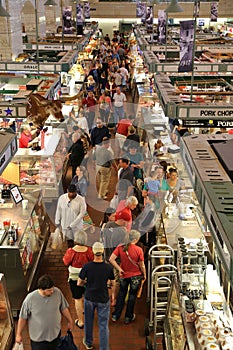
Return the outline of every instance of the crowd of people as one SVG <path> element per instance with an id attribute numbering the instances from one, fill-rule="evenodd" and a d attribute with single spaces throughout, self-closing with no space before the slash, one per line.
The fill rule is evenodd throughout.
<path id="1" fill-rule="evenodd" d="M 72 124 L 73 132 L 67 135 L 71 143 L 66 156 L 72 168 L 72 179 L 66 193 L 62 194 L 58 199 L 55 217 L 55 224 L 60 230 L 67 246 L 63 261 L 69 272 L 69 284 L 77 316 L 73 324 L 84 331 L 83 343 L 86 349 L 93 349 L 93 326 L 95 309 L 98 315 L 99 337 L 100 350 L 109 350 L 109 333 L 108 322 L 110 317 L 114 323 L 120 319 L 126 302 L 124 321 L 126 325 L 134 321 L 136 316 L 134 310 L 137 292 L 142 281 L 146 280 L 146 270 L 144 262 L 148 248 L 156 243 L 155 217 L 160 209 L 160 191 L 174 192 L 185 186 L 178 178 L 176 169 L 167 168 L 167 164 L 157 163 L 152 172 L 145 172 L 146 153 L 144 149 L 149 147 L 140 131 L 135 117 L 127 114 L 125 103 L 127 99 L 125 91 L 130 88 L 130 60 L 128 56 L 128 46 L 124 36 L 116 32 L 111 41 L 108 35 L 101 38 L 99 48 L 95 53 L 94 60 L 86 83 L 87 95 L 83 97 L 81 105 L 77 114 L 73 110 L 67 120 Z M 21 309 L 16 337 L 16 342 L 21 342 L 23 329 L 28 320 L 32 350 L 55 350 L 60 336 L 61 313 L 65 316 L 68 322 L 68 328 L 72 330 L 72 321 L 67 302 L 60 290 L 55 287 L 49 276 L 43 276 L 38 282 L 38 289 L 27 296 Z M 88 217 L 88 206 L 86 202 L 89 184 L 93 179 L 93 173 L 96 184 L 96 194 L 97 200 L 109 201 L 109 205 L 104 214 L 100 227 L 99 241 L 94 243 L 92 247 L 88 246 L 88 234 L 84 228 L 85 217 Z M 117 179 L 113 198 L 109 196 L 112 176 Z M 50 309 L 53 317 L 43 322 Z M 95 171 L 88 171 L 90 164 L 94 164 Z M 110 127 L 110 115 L 114 126 L 113 133 Z M 110 305 L 115 309 L 110 316 Z M 41 331 L 35 333 L 38 327 Z"/>

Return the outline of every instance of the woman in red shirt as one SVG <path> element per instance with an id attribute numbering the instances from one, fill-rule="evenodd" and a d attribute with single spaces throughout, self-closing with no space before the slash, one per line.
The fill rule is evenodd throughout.
<path id="1" fill-rule="evenodd" d="M 19 139 L 19 148 L 26 148 L 31 147 L 32 143 L 31 140 L 32 142 L 32 135 L 28 126 L 23 126 L 25 127 L 22 127 L 21 131 L 21 135 Z"/>
<path id="2" fill-rule="evenodd" d="M 116 322 L 120 317 L 125 304 L 125 300 L 129 287 L 129 294 L 126 308 L 125 317 L 125 324 L 129 324 L 131 322 L 135 319 L 134 307 L 138 290 L 142 279 L 145 280 L 146 278 L 146 271 L 144 261 L 144 257 L 143 253 L 142 248 L 136 245 L 136 244 L 140 238 L 140 232 L 135 230 L 131 230 L 129 234 L 129 242 L 125 245 L 118 245 L 110 257 L 109 262 L 119 271 L 120 277 L 120 290 L 118 295 L 114 312 L 112 314 L 112 321 Z M 117 257 L 119 257 L 121 262 L 120 265 L 116 262 Z"/>
<path id="3" fill-rule="evenodd" d="M 79 274 L 83 266 L 94 259 L 94 254 L 93 256 L 92 248 L 86 246 L 87 242 L 87 235 L 85 231 L 79 230 L 75 235 L 74 239 L 75 243 L 74 247 L 68 249 L 63 257 L 63 261 L 66 266 L 68 266 L 69 276 L 68 280 L 70 287 L 73 299 L 75 300 L 75 307 L 78 318 L 75 321 L 76 326 L 82 329 L 84 327 L 83 310 L 84 312 L 83 303 L 83 296 L 85 289 L 83 286 L 77 286 L 77 281 L 79 277 Z"/>

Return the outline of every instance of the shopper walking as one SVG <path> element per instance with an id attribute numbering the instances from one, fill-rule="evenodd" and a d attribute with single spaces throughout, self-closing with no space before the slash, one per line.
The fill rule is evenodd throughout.
<path id="1" fill-rule="evenodd" d="M 118 202 L 125 199 L 131 195 L 133 194 L 134 184 L 134 176 L 133 172 L 129 166 L 130 160 L 126 158 L 120 158 L 119 161 L 119 167 L 121 168 L 119 172 L 119 176 L 116 193 L 118 194 Z"/>
<path id="2" fill-rule="evenodd" d="M 83 218 L 86 211 L 86 206 L 85 199 L 81 196 L 77 194 L 77 190 L 75 185 L 70 184 L 68 188 L 68 193 L 63 194 L 59 197 L 55 217 L 55 224 L 58 228 L 60 225 L 63 235 L 63 239 L 67 240 L 68 247 L 73 247 L 74 233 L 75 232 L 83 228 Z"/>
<path id="3" fill-rule="evenodd" d="M 127 100 L 125 94 L 121 92 L 121 90 L 119 86 L 117 88 L 116 86 L 116 91 L 114 95 L 113 94 L 114 106 L 114 121 L 116 125 L 119 121 L 119 120 L 123 119 L 125 111 L 124 110 L 125 108 L 125 104 Z"/>
<path id="4" fill-rule="evenodd" d="M 102 143 L 104 137 L 106 137 L 110 139 L 111 137 L 110 133 L 108 129 L 103 123 L 103 121 L 99 118 L 97 118 L 96 121 L 96 126 L 91 129 L 91 133 L 90 134 L 91 138 L 91 142 L 93 147 L 94 148 Z"/>
<path id="5" fill-rule="evenodd" d="M 85 197 L 87 193 L 88 181 L 88 175 L 87 171 L 85 167 L 81 165 L 76 168 L 76 175 L 72 178 L 71 183 L 71 184 L 75 184 L 77 193 L 83 197 Z"/>
<path id="6" fill-rule="evenodd" d="M 68 266 L 69 276 L 68 280 L 73 298 L 75 302 L 75 307 L 77 318 L 75 321 L 76 326 L 81 329 L 84 327 L 83 306 L 83 296 L 85 289 L 83 286 L 78 286 L 77 281 L 82 267 L 88 262 L 93 261 L 94 257 L 91 247 L 87 247 L 87 233 L 81 230 L 77 232 L 76 231 L 74 239 L 75 244 L 73 248 L 68 248 L 63 258 L 63 261 L 66 266 Z"/>
<path id="7" fill-rule="evenodd" d="M 72 138 L 73 145 L 69 148 L 67 157 L 69 158 L 72 168 L 72 177 L 74 177 L 76 172 L 76 168 L 81 165 L 85 155 L 83 143 L 81 139 L 81 133 L 78 131 L 77 131 L 73 133 Z"/>
<path id="8" fill-rule="evenodd" d="M 142 279 L 146 280 L 146 271 L 144 262 L 144 258 L 142 248 L 136 246 L 136 244 L 140 238 L 140 232 L 133 230 L 129 234 L 129 242 L 124 245 L 125 246 L 120 245 L 115 249 L 111 256 L 109 260 L 112 265 L 119 271 L 120 277 L 120 290 L 117 298 L 115 310 L 112 314 L 112 321 L 115 322 L 119 319 L 123 310 L 125 303 L 125 299 L 129 289 L 129 292 L 125 315 L 125 324 L 129 324 L 130 322 L 134 321 L 136 316 L 134 312 L 134 308 L 138 289 L 140 285 Z M 121 262 L 119 266 L 116 260 L 119 256 Z"/>
<path id="9" fill-rule="evenodd" d="M 61 321 L 62 315 L 66 318 L 68 329 L 72 330 L 72 323 L 73 323 L 69 309 L 68 303 L 61 291 L 55 286 L 49 275 L 44 275 L 39 278 L 37 285 L 38 289 L 28 294 L 23 302 L 20 312 L 16 334 L 16 343 L 22 343 L 22 333 L 25 326 L 28 323 L 29 334 L 31 342 L 31 350 L 57 350 L 61 332 Z"/>
<path id="10" fill-rule="evenodd" d="M 110 312 L 110 303 L 108 291 L 108 287 L 113 289 L 112 297 L 112 303 L 114 303 L 114 291 L 115 285 L 113 269 L 111 265 L 103 261 L 104 245 L 99 242 L 95 242 L 92 247 L 94 255 L 94 261 L 84 265 L 79 275 L 78 284 L 80 286 L 86 285 L 84 296 L 84 328 L 85 336 L 83 339 L 83 343 L 86 349 L 93 349 L 93 331 L 94 313 L 97 309 L 98 318 L 100 350 L 109 350 L 109 329 L 108 325 Z"/>
<path id="11" fill-rule="evenodd" d="M 138 199 L 134 196 L 129 196 L 128 198 L 120 201 L 116 209 L 116 214 L 123 213 L 127 213 L 131 219 L 127 220 L 128 222 L 126 226 L 126 228 L 129 232 L 131 230 L 133 217 L 132 216 L 132 211 L 135 210 L 138 204 Z"/>
<path id="12" fill-rule="evenodd" d="M 92 127 L 94 122 L 95 117 L 95 113 L 96 109 L 97 101 L 94 95 L 93 91 L 89 91 L 88 94 L 88 96 L 82 100 L 82 106 L 85 107 L 86 107 L 86 116 L 89 129 L 89 131 Z"/>
<path id="13" fill-rule="evenodd" d="M 104 137 L 100 147 L 96 148 L 96 150 L 93 156 L 93 158 L 96 162 L 96 167 L 97 183 L 99 184 L 98 197 L 100 199 L 107 199 L 107 196 L 108 190 L 111 174 L 112 165 L 114 162 L 113 155 L 111 151 L 109 149 L 110 144 L 110 140 L 106 137 Z"/>

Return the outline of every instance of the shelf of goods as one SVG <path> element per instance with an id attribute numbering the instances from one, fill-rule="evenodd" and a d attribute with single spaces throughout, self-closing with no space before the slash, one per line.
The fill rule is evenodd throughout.
<path id="1" fill-rule="evenodd" d="M 42 195 L 41 191 L 31 191 L 31 194 L 23 193 L 23 198 L 28 200 L 28 205 L 25 210 L 21 203 L 15 204 L 10 208 L 1 208 L 1 214 L 0 218 L 3 223 L 7 219 L 10 223 L 9 228 L 3 225 L 1 231 L 0 260 L 1 272 L 5 275 L 9 297 L 13 314 L 16 317 L 27 291 L 31 291 L 35 286 L 35 278 L 40 259 L 47 243 L 50 229 L 50 221 L 48 216 L 42 199 Z M 12 237 L 12 228 L 14 228 L 14 234 Z"/>

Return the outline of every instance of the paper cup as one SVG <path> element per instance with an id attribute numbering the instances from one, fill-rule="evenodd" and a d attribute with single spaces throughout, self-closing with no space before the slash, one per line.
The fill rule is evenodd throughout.
<path id="1" fill-rule="evenodd" d="M 25 199 L 23 200 L 22 201 L 22 208 L 24 209 L 28 209 L 28 201 L 29 200 Z"/>

